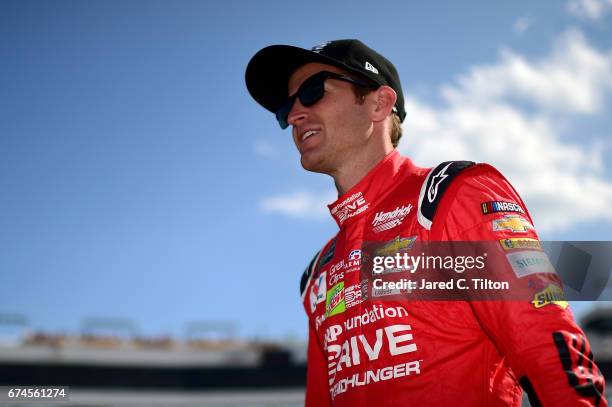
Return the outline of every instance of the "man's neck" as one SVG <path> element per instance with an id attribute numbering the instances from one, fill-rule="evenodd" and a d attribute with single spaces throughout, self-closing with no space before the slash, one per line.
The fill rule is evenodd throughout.
<path id="1" fill-rule="evenodd" d="M 329 174 L 334 178 L 335 185 L 339 196 L 343 195 L 360 181 L 381 161 L 390 153 L 393 151 L 393 147 L 389 148 L 384 148 L 374 154 L 370 154 L 360 157 L 356 157 L 350 162 L 333 174 Z"/>

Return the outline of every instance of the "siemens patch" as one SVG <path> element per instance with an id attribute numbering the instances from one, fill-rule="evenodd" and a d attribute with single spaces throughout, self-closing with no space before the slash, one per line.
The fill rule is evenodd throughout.
<path id="1" fill-rule="evenodd" d="M 514 272 L 518 278 L 521 278 L 532 274 L 541 273 L 555 273 L 555 271 L 547 256 L 544 252 L 530 250 L 528 251 L 523 251 L 508 253 L 506 256 Z"/>

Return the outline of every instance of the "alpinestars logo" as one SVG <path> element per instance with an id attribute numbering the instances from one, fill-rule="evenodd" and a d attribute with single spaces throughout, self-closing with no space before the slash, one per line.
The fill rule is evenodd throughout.
<path id="1" fill-rule="evenodd" d="M 339 223 L 341 224 L 348 219 L 361 213 L 368 209 L 369 206 L 366 202 L 363 196 L 362 192 L 358 192 L 349 197 L 331 209 L 331 214 L 337 217 Z"/>
<path id="2" fill-rule="evenodd" d="M 434 201 L 437 195 L 439 186 L 444 180 L 444 179 L 448 177 L 448 174 L 446 174 L 446 170 L 449 168 L 452 163 L 452 161 L 436 174 L 432 178 L 432 183 L 428 191 L 427 196 L 430 203 Z"/>
<path id="3" fill-rule="evenodd" d="M 398 207 L 397 206 L 395 210 L 387 212 L 378 212 L 375 216 L 372 224 L 374 232 L 378 233 L 384 231 L 391 229 L 401 224 L 403 220 L 410 212 L 413 207 L 412 203 L 406 206 Z"/>

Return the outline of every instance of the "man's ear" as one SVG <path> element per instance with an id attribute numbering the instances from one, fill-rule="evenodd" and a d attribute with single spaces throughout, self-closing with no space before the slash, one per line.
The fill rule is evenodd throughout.
<path id="1" fill-rule="evenodd" d="M 375 99 L 376 104 L 373 113 L 373 120 L 377 122 L 382 121 L 391 114 L 397 98 L 396 92 L 389 86 L 383 85 L 378 88 L 374 93 Z"/>

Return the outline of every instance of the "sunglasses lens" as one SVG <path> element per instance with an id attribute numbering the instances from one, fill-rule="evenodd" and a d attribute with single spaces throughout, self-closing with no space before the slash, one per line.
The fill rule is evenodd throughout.
<path id="1" fill-rule="evenodd" d="M 292 107 L 296 97 L 289 97 L 284 103 L 276 112 L 276 117 L 279 124 L 282 129 L 285 129 L 289 126 L 288 121 L 288 115 Z"/>
<path id="2" fill-rule="evenodd" d="M 296 94 L 288 98 L 280 108 L 276 111 L 276 117 L 281 128 L 285 129 L 289 126 L 288 119 L 288 115 L 292 108 L 296 98 L 299 98 L 301 104 L 305 107 L 310 107 L 320 100 L 324 94 L 324 83 L 327 76 L 318 73 L 309 78 L 301 85 Z"/>
<path id="3" fill-rule="evenodd" d="M 314 81 L 301 89 L 299 96 L 300 101 L 303 106 L 308 107 L 312 106 L 322 98 L 324 94 L 324 80 L 317 80 L 319 81 Z"/>

